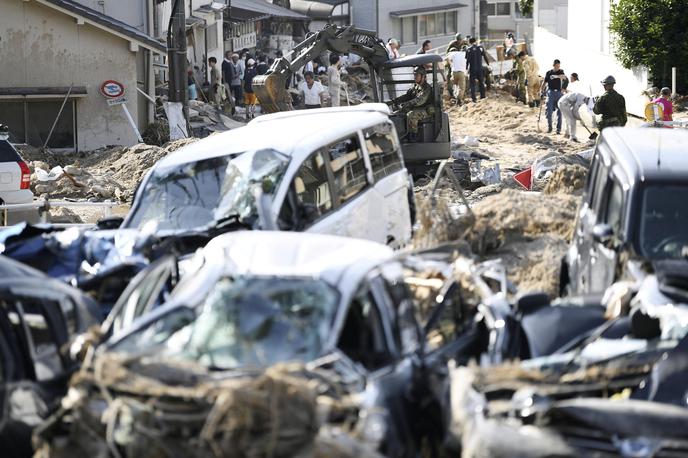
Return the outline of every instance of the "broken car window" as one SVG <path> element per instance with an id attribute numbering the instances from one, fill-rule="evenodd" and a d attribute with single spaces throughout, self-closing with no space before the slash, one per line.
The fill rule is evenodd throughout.
<path id="1" fill-rule="evenodd" d="M 369 129 L 365 131 L 365 141 L 372 167 L 374 177 L 376 181 L 380 180 L 402 169 L 402 165 L 399 153 L 399 146 L 397 138 L 392 129 L 392 125 L 388 123 L 384 123 Z"/>
<path id="2" fill-rule="evenodd" d="M 353 198 L 362 190 L 367 186 L 367 173 L 363 153 L 356 136 L 353 136 L 327 147 L 327 152 L 329 156 L 330 164 L 335 180 L 335 191 L 339 198 L 339 202 L 343 203 Z"/>
<path id="3" fill-rule="evenodd" d="M 155 170 L 146 183 L 139 202 L 134 205 L 127 227 L 140 228 L 151 220 L 157 221 L 159 230 L 180 231 L 198 229 L 205 229 L 221 222 L 230 217 L 250 227 L 257 219 L 253 185 L 257 185 L 272 191 L 282 177 L 288 163 L 287 157 L 273 150 L 261 150 L 239 154 L 233 157 L 227 156 L 207 159 L 192 163 L 187 163 L 169 168 Z"/>
<path id="4" fill-rule="evenodd" d="M 332 196 L 324 158 L 322 152 L 316 152 L 303 162 L 297 173 L 292 186 L 296 196 L 296 203 L 299 208 L 299 212 L 300 229 L 308 227 L 333 208 Z M 291 222 L 292 218 L 289 209 L 291 204 L 286 198 L 281 211 L 280 221 Z M 282 229 L 292 229 L 284 227 Z"/>
<path id="5" fill-rule="evenodd" d="M 352 302 L 348 311 L 344 326 L 339 337 L 338 348 L 353 360 L 369 370 L 374 370 L 382 367 L 390 363 L 392 359 L 391 353 L 386 341 L 381 315 L 370 291 L 361 291 Z"/>
<path id="6" fill-rule="evenodd" d="M 319 356 L 328 335 L 339 300 L 338 292 L 320 280 L 248 277 L 222 278 L 210 291 L 197 318 L 170 333 L 168 327 L 158 328 L 155 324 L 142 333 L 133 334 L 121 342 L 118 348 L 127 351 L 145 350 L 157 344 L 162 345 L 162 356 L 179 357 L 199 362 L 212 369 L 227 370 L 236 368 L 265 367 L 279 362 L 292 361 L 309 361 Z M 163 320 L 174 323 L 173 312 Z"/>

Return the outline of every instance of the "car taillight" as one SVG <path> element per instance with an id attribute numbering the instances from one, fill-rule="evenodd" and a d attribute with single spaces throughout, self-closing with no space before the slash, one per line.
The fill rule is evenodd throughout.
<path id="1" fill-rule="evenodd" d="M 30 180 L 31 174 L 29 166 L 23 161 L 18 161 L 20 168 L 21 172 L 20 189 L 30 189 Z"/>

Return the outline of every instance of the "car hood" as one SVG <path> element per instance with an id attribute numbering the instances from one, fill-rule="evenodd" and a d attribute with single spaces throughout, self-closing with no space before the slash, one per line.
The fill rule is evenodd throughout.
<path id="1" fill-rule="evenodd" d="M 623 437 L 634 437 L 638 436 L 670 438 L 684 438 L 688 427 L 688 409 L 663 403 L 631 399 L 623 400 L 604 400 L 597 398 L 578 398 L 555 403 L 548 411 L 545 418 L 549 421 L 573 426 L 574 424 L 605 432 Z"/>

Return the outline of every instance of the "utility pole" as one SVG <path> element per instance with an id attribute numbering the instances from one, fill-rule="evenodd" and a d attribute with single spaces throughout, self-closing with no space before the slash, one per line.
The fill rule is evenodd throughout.
<path id="1" fill-rule="evenodd" d="M 186 54 L 187 50 L 185 24 L 185 9 L 183 0 L 174 0 L 173 8 L 168 28 L 167 44 L 168 50 L 169 86 L 169 101 L 172 102 L 182 103 L 184 116 L 187 123 L 189 119 L 187 85 L 187 63 Z"/>

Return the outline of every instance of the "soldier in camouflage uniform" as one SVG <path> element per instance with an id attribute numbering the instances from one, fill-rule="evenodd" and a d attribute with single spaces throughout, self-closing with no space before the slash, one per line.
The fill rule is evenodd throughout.
<path id="1" fill-rule="evenodd" d="M 527 103 L 526 98 L 526 72 L 525 67 L 523 64 L 526 56 L 525 52 L 521 51 L 517 56 L 515 60 L 515 64 L 517 80 L 517 88 L 518 92 L 516 98 L 517 102 L 522 102 L 525 104 Z"/>
<path id="2" fill-rule="evenodd" d="M 432 119 L 434 115 L 433 94 L 432 86 L 426 80 L 426 70 L 422 67 L 417 67 L 414 71 L 415 84 L 403 95 L 387 103 L 397 107 L 407 115 L 407 129 L 410 141 L 417 141 L 418 129 L 419 124 L 425 120 Z"/>
<path id="3" fill-rule="evenodd" d="M 454 48 L 458 50 L 462 49 L 463 46 L 467 46 L 468 45 L 468 41 L 467 40 L 463 38 L 461 33 L 457 33 L 454 40 L 448 44 L 445 54 L 450 52 L 451 49 Z"/>
<path id="4" fill-rule="evenodd" d="M 613 89 L 616 82 L 614 77 L 610 75 L 600 82 L 604 85 L 605 93 L 596 100 L 593 111 L 596 114 L 602 115 L 602 120 L 597 124 L 600 131 L 606 127 L 625 126 L 627 120 L 625 98 Z"/>

